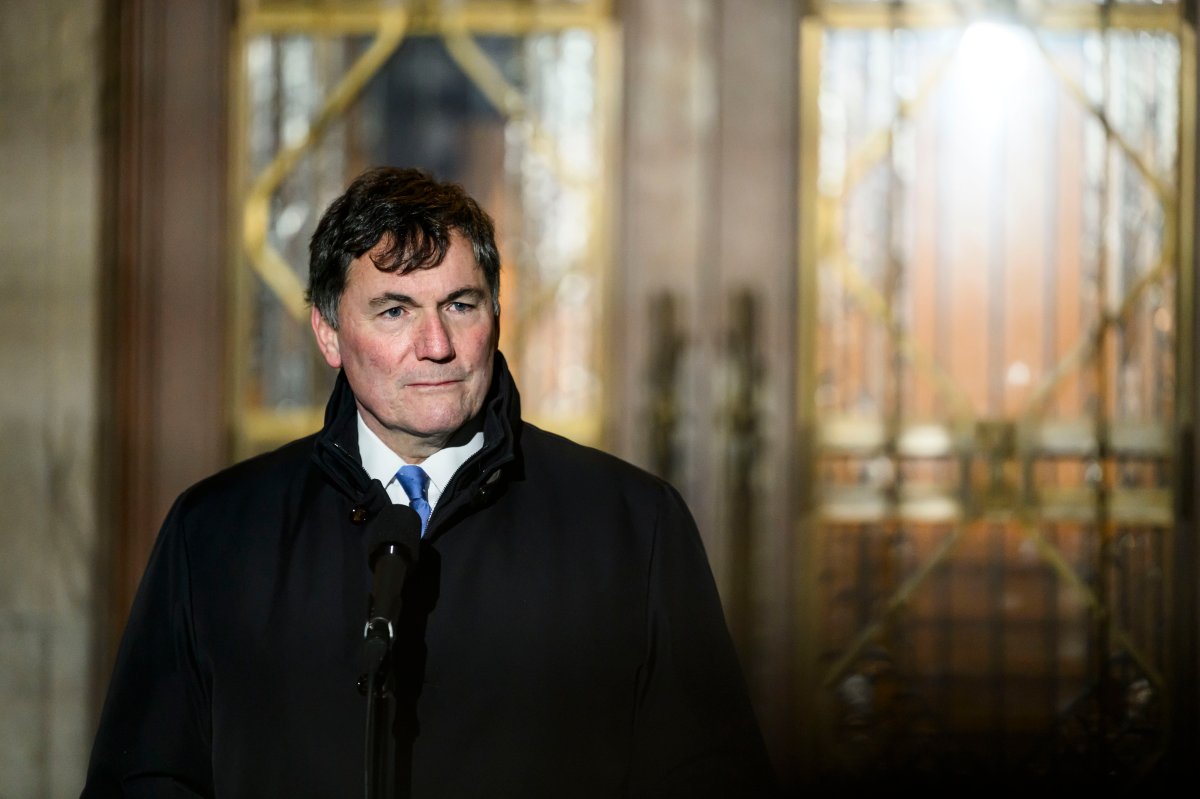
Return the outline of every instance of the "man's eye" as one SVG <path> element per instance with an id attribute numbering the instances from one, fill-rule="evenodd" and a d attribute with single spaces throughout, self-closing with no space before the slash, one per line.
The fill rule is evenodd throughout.
<path id="1" fill-rule="evenodd" d="M 404 309 L 398 305 L 387 309 L 381 313 L 382 315 L 388 318 L 397 318 L 403 315 Z"/>
<path id="2" fill-rule="evenodd" d="M 460 301 L 456 301 L 449 304 L 449 309 L 459 313 L 464 313 L 470 311 L 474 306 L 473 304 Z"/>

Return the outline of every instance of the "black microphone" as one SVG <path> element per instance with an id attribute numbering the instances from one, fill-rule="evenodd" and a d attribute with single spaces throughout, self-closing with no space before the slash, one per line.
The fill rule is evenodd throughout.
<path id="1" fill-rule="evenodd" d="M 364 785 L 367 799 L 385 799 L 395 796 L 395 768 L 394 743 L 389 732 L 393 723 L 395 708 L 389 665 L 389 656 L 395 637 L 395 626 L 401 615 L 403 589 L 408 570 L 418 559 L 422 521 L 416 511 L 405 505 L 387 504 L 368 524 L 366 532 L 368 564 L 374 575 L 368 603 L 367 623 L 364 632 L 364 653 L 367 670 L 365 684 L 360 677 L 360 684 L 367 697 Z"/>
<path id="2" fill-rule="evenodd" d="M 399 620 L 402 606 L 402 592 L 408 570 L 418 559 L 421 528 L 421 518 L 412 508 L 399 504 L 388 504 L 371 520 L 366 531 L 368 564 L 373 573 L 372 589 L 369 597 L 367 623 L 365 632 L 368 666 L 378 667 L 386 656 L 394 635 L 393 625 Z"/>

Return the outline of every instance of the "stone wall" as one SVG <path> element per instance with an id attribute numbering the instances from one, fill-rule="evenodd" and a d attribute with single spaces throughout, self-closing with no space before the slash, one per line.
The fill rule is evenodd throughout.
<path id="1" fill-rule="evenodd" d="M 97 600 L 94 573 L 98 538 L 97 443 L 100 235 L 100 188 L 101 4 L 96 0 L 5 0 L 0 23 L 0 305 L 0 506 L 0 772 L 0 799 L 78 796 L 82 783 L 98 700 L 93 691 L 92 656 Z"/>

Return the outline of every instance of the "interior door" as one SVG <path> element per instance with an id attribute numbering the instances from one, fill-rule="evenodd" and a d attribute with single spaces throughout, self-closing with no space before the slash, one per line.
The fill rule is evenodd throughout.
<path id="1" fill-rule="evenodd" d="M 1172 741 L 1172 625 L 1191 624 L 1172 604 L 1181 448 L 1186 447 L 1190 338 L 1191 234 L 1191 129 L 1193 44 L 1177 3 L 1058 3 L 1006 4 L 829 2 L 815 5 L 802 24 L 802 126 L 806 143 L 801 229 L 810 231 L 799 258 L 806 353 L 798 413 L 814 436 L 810 467 L 813 483 L 802 530 L 802 704 L 819 720 L 806 735 L 811 771 L 833 779 L 971 777 L 1136 783 L 1153 771 Z"/>

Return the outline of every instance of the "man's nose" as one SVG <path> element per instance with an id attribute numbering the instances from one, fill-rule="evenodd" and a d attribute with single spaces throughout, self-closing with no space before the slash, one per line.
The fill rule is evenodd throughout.
<path id="1" fill-rule="evenodd" d="M 420 324 L 415 343 L 417 356 L 422 359 L 442 361 L 453 357 L 454 351 L 447 326 L 439 313 L 434 312 L 425 315 Z"/>

